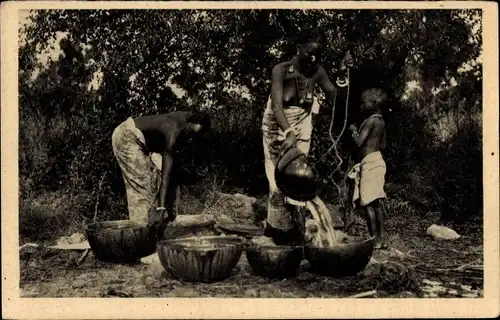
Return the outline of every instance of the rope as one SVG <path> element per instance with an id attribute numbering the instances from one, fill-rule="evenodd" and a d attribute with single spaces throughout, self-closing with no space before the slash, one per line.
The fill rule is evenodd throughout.
<path id="1" fill-rule="evenodd" d="M 334 171 L 330 174 L 330 178 L 334 174 L 339 171 L 343 161 L 339 154 L 337 146 L 345 130 L 347 124 L 348 110 L 348 105 L 350 89 L 350 80 L 349 67 L 347 70 L 347 92 L 345 106 L 345 111 L 344 122 L 343 127 L 337 139 L 334 138 L 333 133 L 334 115 L 335 117 L 336 101 L 337 95 L 335 94 L 334 96 L 332 110 L 332 115 L 330 120 L 329 131 L 329 136 L 332 143 L 331 147 L 327 151 L 321 158 L 318 162 L 319 163 L 325 159 L 328 154 L 333 150 L 335 151 L 335 155 L 338 160 L 338 164 Z M 343 204 L 343 200 L 341 196 L 341 187 L 333 179 L 333 182 L 337 189 L 342 206 Z"/>

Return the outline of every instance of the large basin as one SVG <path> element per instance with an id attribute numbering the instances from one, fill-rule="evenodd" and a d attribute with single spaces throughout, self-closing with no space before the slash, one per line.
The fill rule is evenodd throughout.
<path id="1" fill-rule="evenodd" d="M 239 260 L 246 244 L 244 238 L 233 236 L 202 236 L 200 237 L 193 237 L 159 241 L 157 248 L 160 261 L 165 270 L 170 273 L 173 277 L 181 280 L 193 282 L 214 282 L 221 281 L 229 277 L 233 269 Z"/>
<path id="2" fill-rule="evenodd" d="M 155 252 L 156 246 L 156 237 L 153 231 L 148 228 L 146 223 L 142 224 L 131 220 L 118 220 L 116 221 L 106 221 L 94 223 L 87 225 L 85 229 L 88 241 L 92 251 L 99 260 L 111 262 L 133 262 L 138 260 Z"/>

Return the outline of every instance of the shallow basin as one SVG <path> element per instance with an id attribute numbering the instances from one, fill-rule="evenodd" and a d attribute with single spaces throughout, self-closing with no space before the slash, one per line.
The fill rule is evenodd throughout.
<path id="1" fill-rule="evenodd" d="M 317 247 L 310 245 L 304 247 L 305 258 L 308 260 L 312 268 L 313 272 L 330 277 L 340 277 L 351 276 L 356 274 L 364 269 L 368 263 L 373 253 L 373 241 L 370 239 L 364 240 L 360 239 L 345 243 L 339 244 L 334 247 Z"/>
<path id="2" fill-rule="evenodd" d="M 99 260 L 111 262 L 131 262 L 136 261 L 155 252 L 156 246 L 156 235 L 147 227 L 146 223 L 142 224 L 131 220 L 118 220 L 116 221 L 107 221 L 94 223 L 87 225 L 85 229 L 88 241 L 92 251 Z"/>
<path id="3" fill-rule="evenodd" d="M 224 280 L 231 275 L 231 272 L 239 260 L 243 251 L 245 244 L 244 238 L 233 236 L 202 236 L 200 237 L 194 237 L 159 241 L 157 248 L 160 261 L 165 270 L 171 274 L 174 278 L 192 282 L 215 282 Z"/>

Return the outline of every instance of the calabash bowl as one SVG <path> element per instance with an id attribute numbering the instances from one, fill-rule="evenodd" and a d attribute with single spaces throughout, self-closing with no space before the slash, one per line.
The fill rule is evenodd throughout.
<path id="1" fill-rule="evenodd" d="M 240 258 L 245 246 L 245 241 L 243 238 L 234 236 L 203 236 L 199 237 L 192 237 L 159 241 L 157 248 L 160 261 L 165 270 L 175 278 L 186 281 L 193 282 L 217 282 L 228 278 Z"/>
<path id="2" fill-rule="evenodd" d="M 318 185 L 315 177 L 316 175 L 313 169 L 307 163 L 307 158 L 297 147 L 292 147 L 285 152 L 279 157 L 275 172 L 275 176 L 276 182 L 281 191 L 287 196 L 298 201 L 308 201 L 312 200 L 316 197 L 318 190 Z"/>
<path id="3" fill-rule="evenodd" d="M 333 247 L 318 247 L 310 245 L 306 245 L 304 248 L 305 257 L 310 263 L 313 272 L 323 275 L 336 278 L 351 276 L 356 274 L 364 269 L 370 260 L 373 252 L 373 242 L 371 239 L 363 240 L 362 239 L 346 243 L 339 244 Z"/>
<path id="4" fill-rule="evenodd" d="M 156 248 L 156 235 L 147 227 L 146 223 L 141 223 L 129 220 L 118 220 L 116 221 L 106 221 L 94 223 L 87 225 L 85 229 L 88 241 L 92 251 L 99 260 L 110 262 L 133 262 L 138 260 L 155 252 Z"/>
<path id="5" fill-rule="evenodd" d="M 303 247 L 297 246 L 267 246 L 251 245 L 246 250 L 246 256 L 254 274 L 263 277 L 273 279 L 288 279 L 296 277 L 300 264 L 303 259 Z"/>

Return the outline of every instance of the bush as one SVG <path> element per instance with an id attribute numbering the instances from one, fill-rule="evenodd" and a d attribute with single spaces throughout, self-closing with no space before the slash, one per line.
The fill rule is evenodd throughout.
<path id="1" fill-rule="evenodd" d="M 79 216 L 78 209 L 74 206 L 81 204 L 75 200 L 67 193 L 60 192 L 49 192 L 30 198 L 21 199 L 19 211 L 19 227 L 21 236 L 31 240 L 48 240 L 72 231 L 79 229 L 83 226 L 83 218 Z"/>
<path id="2" fill-rule="evenodd" d="M 263 160 L 261 123 L 271 70 L 279 58 L 269 55 L 269 47 L 277 46 L 286 51 L 295 50 L 291 44 L 279 43 L 290 35 L 285 30 L 290 21 L 320 22 L 337 36 L 334 45 L 344 38 L 342 27 L 334 32 L 335 22 L 321 13 L 275 13 L 271 15 L 243 10 L 228 14 L 216 11 L 207 13 L 206 21 L 195 19 L 192 11 L 170 17 L 148 13 L 86 11 L 62 12 L 49 10 L 36 13 L 35 24 L 23 31 L 30 41 L 20 48 L 20 139 L 19 160 L 23 233 L 32 235 L 43 216 L 48 221 L 43 228 L 49 230 L 93 215 L 99 181 L 106 172 L 98 209 L 98 219 L 116 219 L 127 215 L 123 178 L 110 146 L 113 129 L 129 116 L 201 108 L 201 102 L 190 108 L 185 98 L 178 98 L 166 84 L 168 79 L 185 89 L 189 97 L 217 103 L 212 111 L 213 132 L 184 163 L 206 178 L 195 185 L 183 188 L 183 212 L 198 212 L 207 202 L 213 189 L 227 193 L 241 192 L 258 197 L 269 193 Z M 467 41 L 470 26 L 459 21 L 456 11 L 426 17 L 441 33 L 460 35 L 427 47 L 420 39 L 406 36 L 421 20 L 421 14 L 374 12 L 367 15 L 351 12 L 343 12 L 335 18 L 359 29 L 353 35 L 387 29 L 388 14 L 398 28 L 392 36 L 351 39 L 361 45 L 353 50 L 357 67 L 370 61 L 385 70 L 380 75 L 393 90 L 392 114 L 387 117 L 388 147 L 384 155 L 387 161 L 387 180 L 391 185 L 392 209 L 413 212 L 441 211 L 444 219 L 462 220 L 469 216 L 481 216 L 482 196 L 480 127 L 467 127 L 445 144 L 434 146 L 435 139 L 427 126 L 439 109 L 429 105 L 430 91 L 412 96 L 406 103 L 398 105 L 406 81 L 418 79 L 428 89 L 438 85 L 449 71 L 461 88 L 452 94 L 471 105 L 481 98 L 481 70 L 470 70 L 466 76 L 455 73 L 458 66 L 477 57 L 475 45 Z M 328 135 L 330 108 L 324 104 L 320 116 L 316 117 L 311 148 L 311 159 L 323 181 L 322 195 L 327 202 L 337 203 L 339 198 L 334 182 L 340 183 L 346 170 L 348 143 L 343 139 L 339 148 L 345 164 L 340 172 L 332 174 L 338 162 L 331 153 L 322 162 L 318 161 L 331 145 Z M 29 78 L 35 71 L 34 59 L 46 39 L 62 30 L 69 31 L 66 48 L 58 61 L 50 61 L 32 82 Z M 222 89 L 233 84 L 244 84 L 253 98 L 249 101 Z M 450 53 L 438 73 L 428 75 L 435 67 L 435 52 Z M 102 71 L 102 85 L 96 90 L 87 90 L 96 71 Z M 244 21 L 262 22 L 272 33 L 250 28 Z M 408 48 L 423 52 L 431 60 L 415 61 Z M 351 110 L 356 108 L 359 92 L 351 91 Z M 343 124 L 341 110 L 334 129 L 337 136 Z M 124 43 L 134 45 L 144 56 L 123 48 Z M 53 207 L 48 203 L 56 197 L 68 200 Z M 327 56 L 340 55 L 339 46 L 333 45 Z M 67 202 L 79 208 L 64 215 Z M 129 34 L 131 24 L 144 32 Z M 107 23 L 113 23 L 115 32 L 109 36 Z M 82 55 L 78 46 L 86 44 L 90 48 Z M 237 50 L 229 56 L 225 53 L 228 45 Z M 165 21 L 172 18 L 175 23 L 166 29 Z M 374 73 L 366 73 L 357 78 L 375 77 Z M 372 46 L 374 57 L 364 56 Z M 200 39 L 198 25 L 206 31 Z M 343 109 L 342 103 L 338 102 L 337 110 Z M 448 103 L 448 108 L 455 108 L 455 103 Z M 178 36 L 188 35 L 186 42 Z M 371 24 L 363 23 L 368 16 Z M 93 28 L 78 28 L 89 24 Z M 157 26 L 151 30 L 149 22 Z M 162 28 L 162 32 L 150 32 Z"/>
<path id="3" fill-rule="evenodd" d="M 439 198 L 436 201 L 442 214 L 441 219 L 446 222 L 450 222 L 463 223 L 463 222 L 478 219 L 482 222 L 483 210 L 482 173 L 483 173 L 482 150 L 482 140 L 481 125 L 474 123 L 470 123 L 463 127 L 451 140 L 447 146 L 440 146 L 436 151 L 436 157 L 440 160 L 436 161 L 433 185 Z"/>

